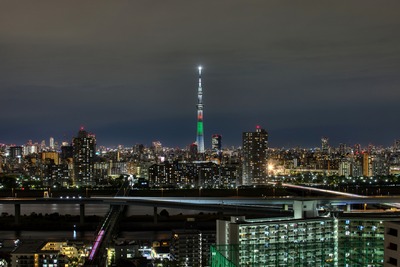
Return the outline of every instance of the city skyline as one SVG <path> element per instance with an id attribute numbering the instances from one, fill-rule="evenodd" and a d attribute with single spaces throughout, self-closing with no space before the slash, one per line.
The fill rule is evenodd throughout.
<path id="1" fill-rule="evenodd" d="M 391 143 L 385 146 L 385 145 L 379 143 L 375 144 L 369 143 L 365 144 L 355 143 L 347 143 L 343 142 L 337 143 L 331 143 L 329 137 L 322 137 L 316 141 L 314 146 L 291 146 L 285 147 L 269 146 L 270 149 L 312 149 L 310 150 L 319 149 L 323 151 L 330 148 L 336 149 L 339 148 L 343 145 L 349 148 L 357 148 L 364 150 L 368 149 L 371 146 L 378 148 L 391 148 L 399 147 L 400 139 L 396 139 Z M 64 144 L 72 145 L 73 143 L 74 136 L 69 139 L 56 139 L 52 136 L 43 138 L 37 140 L 29 139 L 21 143 L 5 143 L 0 141 L 0 145 L 13 146 L 23 146 L 30 145 L 28 146 L 37 145 L 42 147 L 44 146 L 51 150 L 59 148 Z M 159 140 L 154 140 L 148 143 L 141 143 L 121 144 L 116 141 L 114 144 L 110 145 L 105 144 L 98 140 L 97 140 L 99 147 L 105 148 L 116 148 L 121 146 L 125 148 L 133 147 L 137 145 L 142 145 L 145 147 L 149 147 L 153 146 L 155 142 L 160 144 L 163 147 L 168 148 L 185 149 L 190 150 L 190 146 L 195 143 L 180 147 L 178 146 L 173 147 L 165 145 Z M 210 138 L 210 142 L 205 144 L 205 150 L 211 153 L 215 152 L 214 144 L 215 140 L 212 139 L 217 136 L 219 139 L 219 145 L 221 146 L 221 150 L 235 148 L 243 148 L 242 143 L 237 145 L 228 146 L 222 145 L 223 139 L 221 135 L 217 134 L 213 134 Z M 253 129 L 249 129 L 247 132 L 257 131 L 262 126 L 256 125 Z M 88 130 L 82 126 L 75 133 Z M 96 138 L 96 133 L 92 133 L 89 129 L 88 133 Z M 242 135 L 246 133 L 242 131 Z"/>
<path id="2" fill-rule="evenodd" d="M 28 1 L 0 3 L 0 92 L 2 99 L 0 110 L 0 143 L 22 145 L 30 139 L 39 142 L 52 136 L 58 141 L 71 141 L 80 125 L 97 135 L 99 143 L 107 146 L 145 144 L 158 140 L 167 147 L 186 147 L 195 141 L 196 126 L 194 120 L 196 115 L 197 65 L 204 66 L 204 131 L 205 147 L 210 148 L 212 134 L 221 134 L 223 147 L 240 146 L 242 132 L 253 131 L 257 124 L 269 131 L 271 147 L 319 147 L 321 136 L 327 136 L 331 144 L 353 144 L 390 146 L 400 135 L 400 126 L 397 122 L 397 101 L 400 96 L 399 61 L 400 38 L 395 33 L 400 25 L 400 19 L 397 13 L 400 3 L 392 2 L 383 5 L 373 1 L 335 3 L 255 1 L 250 5 L 247 1 L 204 1 L 196 3 L 177 1 L 166 3 L 142 3 L 97 1 L 96 5 L 66 1 L 33 3 Z"/>

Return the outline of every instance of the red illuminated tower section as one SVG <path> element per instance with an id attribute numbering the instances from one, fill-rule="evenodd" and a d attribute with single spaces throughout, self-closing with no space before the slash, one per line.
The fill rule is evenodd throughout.
<path id="1" fill-rule="evenodd" d="M 198 151 L 198 153 L 204 153 L 204 139 L 203 118 L 203 102 L 202 98 L 203 94 L 201 82 L 201 74 L 202 68 L 200 65 L 198 68 L 199 73 L 198 92 L 197 116 L 197 135 L 196 140 Z"/>

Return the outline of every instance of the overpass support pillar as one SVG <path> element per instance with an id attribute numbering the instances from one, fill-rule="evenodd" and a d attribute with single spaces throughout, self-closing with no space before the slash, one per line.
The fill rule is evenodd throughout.
<path id="1" fill-rule="evenodd" d="M 283 210 L 288 211 L 289 209 L 289 205 L 287 204 L 283 204 L 282 207 Z"/>
<path id="2" fill-rule="evenodd" d="M 20 222 L 21 206 L 21 204 L 16 204 L 14 205 L 15 207 L 15 224 L 19 224 Z"/>
<path id="3" fill-rule="evenodd" d="M 85 220 L 84 221 L 85 217 L 85 205 L 81 203 L 80 206 L 80 224 L 84 224 Z"/>
<path id="4" fill-rule="evenodd" d="M 154 224 L 157 224 L 158 223 L 158 219 L 157 208 L 156 206 L 154 207 L 153 208 L 153 212 L 154 220 Z"/>
<path id="5" fill-rule="evenodd" d="M 351 204 L 347 204 L 345 210 L 348 212 L 352 211 L 351 210 Z"/>

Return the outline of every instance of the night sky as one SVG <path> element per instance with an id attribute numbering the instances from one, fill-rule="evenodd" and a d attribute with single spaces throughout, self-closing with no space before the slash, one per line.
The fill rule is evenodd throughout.
<path id="1" fill-rule="evenodd" d="M 357 143 L 389 146 L 400 137 L 399 102 L 400 98 L 400 1 L 237 1 L 233 0 L 175 1 L 0 1 L 0 143 L 24 145 L 31 138 L 35 143 L 53 136 L 58 141 L 71 141 L 81 126 L 96 135 L 98 145 L 122 145 L 130 146 L 140 143 L 148 146 L 156 139 L 166 146 L 183 148 L 196 140 L 197 65 L 203 65 L 204 115 L 205 143 L 209 149 L 212 134 L 221 134 L 224 147 L 241 145 L 242 131 L 254 131 L 257 124 L 269 131 L 269 146 L 274 147 L 320 147 L 320 137 L 327 136 L 332 145 Z"/>

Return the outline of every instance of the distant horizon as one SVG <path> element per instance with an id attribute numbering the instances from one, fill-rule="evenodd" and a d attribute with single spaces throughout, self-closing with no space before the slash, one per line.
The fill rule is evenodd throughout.
<path id="1" fill-rule="evenodd" d="M 314 145 L 296 144 L 295 140 L 287 141 L 286 144 L 282 144 L 274 145 L 271 141 L 271 136 L 267 129 L 266 129 L 269 135 L 268 140 L 269 148 L 281 149 L 282 148 L 302 148 L 313 149 L 321 147 L 321 138 L 323 137 L 327 137 L 329 146 L 335 148 L 342 144 L 352 147 L 357 144 L 360 144 L 362 148 L 366 148 L 370 145 L 377 147 L 381 147 L 385 148 L 394 146 L 395 138 L 392 142 L 380 143 L 375 143 L 369 142 L 365 143 L 357 142 L 340 142 L 338 138 L 332 138 L 326 135 L 322 136 L 314 142 Z M 103 146 L 109 148 L 114 148 L 120 145 L 127 147 L 133 147 L 139 144 L 149 147 L 151 147 L 153 141 L 160 141 L 163 147 L 184 149 L 189 147 L 194 141 L 185 145 L 170 145 L 168 141 L 162 138 L 155 139 L 151 141 L 147 140 L 143 142 L 137 141 L 130 144 L 126 143 L 119 143 L 107 141 L 103 142 L 101 139 L 101 135 L 89 129 L 84 128 L 84 130 L 96 136 L 96 146 Z M 33 144 L 39 144 L 43 141 L 45 141 L 47 147 L 49 144 L 49 140 L 52 136 L 55 142 L 61 147 L 63 141 L 72 144 L 72 139 L 76 136 L 81 126 L 77 128 L 76 133 L 71 138 L 67 139 L 54 135 L 50 135 L 45 138 L 28 138 L 24 141 L 18 140 L 8 141 L 0 140 L 0 144 L 9 145 L 24 146 L 31 140 Z M 224 135 L 222 134 L 222 148 L 228 148 L 233 147 L 237 148 L 242 146 L 241 139 L 242 132 L 237 136 L 240 136 L 240 142 L 233 144 L 224 144 Z M 209 138 L 205 138 L 205 149 L 211 149 L 211 134 Z M 248 130 L 249 133 L 252 130 Z M 253 130 L 255 130 L 256 125 Z"/>

